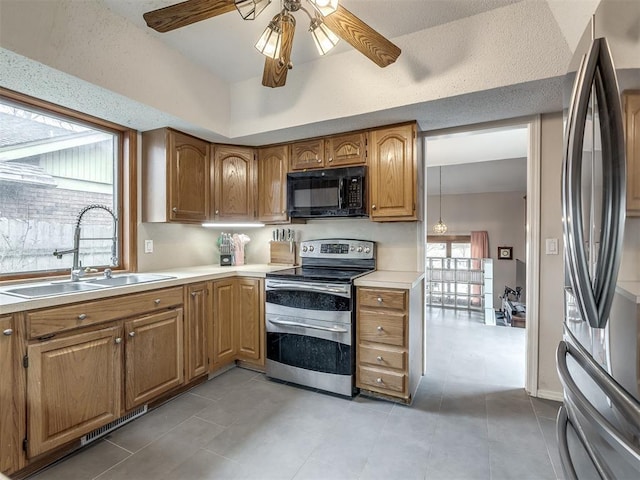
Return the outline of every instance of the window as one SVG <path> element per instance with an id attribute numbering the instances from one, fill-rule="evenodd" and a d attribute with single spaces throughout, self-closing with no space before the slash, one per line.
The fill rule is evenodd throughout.
<path id="1" fill-rule="evenodd" d="M 471 238 L 469 235 L 443 236 L 434 236 L 430 235 L 427 237 L 426 256 L 432 258 L 436 257 L 453 258 L 471 258 Z"/>
<path id="2" fill-rule="evenodd" d="M 128 208 L 131 190 L 122 187 L 131 184 L 129 164 L 131 144 L 136 135 L 129 130 L 34 100 L 2 90 L 0 94 L 0 270 L 2 278 L 56 274 L 69 271 L 75 261 L 80 266 L 102 268 L 133 268 L 130 241 L 135 236 L 130 227 L 133 215 Z"/>

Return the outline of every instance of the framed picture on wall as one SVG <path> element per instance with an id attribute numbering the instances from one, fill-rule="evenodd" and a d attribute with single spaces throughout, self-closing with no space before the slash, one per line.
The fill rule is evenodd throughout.
<path id="1" fill-rule="evenodd" d="M 512 259 L 513 251 L 513 247 L 507 246 L 499 246 L 498 249 L 498 259 L 506 260 L 510 260 Z"/>

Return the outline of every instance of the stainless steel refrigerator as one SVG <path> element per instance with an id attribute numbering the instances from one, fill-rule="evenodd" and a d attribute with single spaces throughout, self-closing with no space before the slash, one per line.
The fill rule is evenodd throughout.
<path id="1" fill-rule="evenodd" d="M 564 390 L 564 400 L 557 419 L 558 444 L 565 478 L 640 479 L 640 344 L 639 320 L 634 316 L 611 312 L 615 300 L 625 227 L 625 192 L 626 172 L 623 118 L 618 80 L 622 73 L 626 82 L 640 82 L 636 72 L 619 72 L 614 68 L 615 49 L 605 36 L 598 36 L 594 33 L 584 35 L 566 79 L 570 88 L 567 92 L 562 189 L 563 226 L 565 247 L 565 303 L 563 340 L 557 348 L 557 368 Z M 640 17 L 640 8 L 631 11 Z"/>

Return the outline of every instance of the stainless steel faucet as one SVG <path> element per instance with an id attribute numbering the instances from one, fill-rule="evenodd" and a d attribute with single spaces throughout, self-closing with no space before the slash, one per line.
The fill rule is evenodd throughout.
<path id="1" fill-rule="evenodd" d="M 81 222 L 84 214 L 93 209 L 101 209 L 106 211 L 113 217 L 113 224 L 112 251 L 111 262 L 114 266 L 117 262 L 117 218 L 111 209 L 107 205 L 93 204 L 82 209 L 78 214 L 74 234 L 74 243 L 72 249 L 62 250 L 57 249 L 52 253 L 60 260 L 64 254 L 73 253 L 73 263 L 71 271 L 71 281 L 77 281 L 85 274 L 79 259 L 79 248 L 81 237 Z"/>

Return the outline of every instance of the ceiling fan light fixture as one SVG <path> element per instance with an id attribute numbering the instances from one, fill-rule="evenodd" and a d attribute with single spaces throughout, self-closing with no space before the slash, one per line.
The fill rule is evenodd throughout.
<path id="1" fill-rule="evenodd" d="M 280 26 L 280 15 L 277 15 L 268 25 L 258 41 L 255 45 L 255 48 L 261 53 L 266 56 L 274 59 L 279 58 L 280 54 L 282 39 L 282 30 Z"/>
<path id="2" fill-rule="evenodd" d="M 254 20 L 271 2 L 271 0 L 235 0 L 235 6 L 241 16 L 245 20 Z"/>
<path id="3" fill-rule="evenodd" d="M 333 13 L 337 10 L 338 6 L 338 0 L 308 0 L 318 12 L 325 16 L 329 15 Z"/>
<path id="4" fill-rule="evenodd" d="M 324 55 L 330 51 L 334 47 L 335 47 L 339 40 L 338 36 L 333 33 L 319 18 L 312 18 L 309 30 L 311 33 L 317 48 L 320 55 Z"/>

